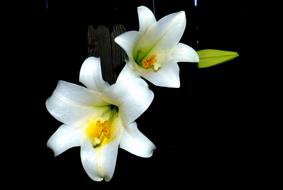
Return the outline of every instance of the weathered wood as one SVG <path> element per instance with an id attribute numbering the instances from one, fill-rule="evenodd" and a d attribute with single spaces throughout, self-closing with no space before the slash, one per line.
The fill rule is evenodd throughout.
<path id="1" fill-rule="evenodd" d="M 92 27 L 94 26 L 89 26 L 88 29 L 88 55 L 91 56 L 100 57 L 101 61 L 101 66 L 103 78 L 111 84 L 115 82 L 120 71 L 124 65 L 124 61 L 126 57 L 126 55 L 122 49 L 114 42 L 114 38 L 120 34 L 126 31 L 124 26 L 122 25 L 117 25 L 113 27 L 113 31 L 112 31 L 110 36 L 110 32 L 109 30 L 110 29 L 105 26 L 99 26 L 96 28 Z"/>
<path id="2" fill-rule="evenodd" d="M 112 61 L 114 73 L 114 79 L 116 80 L 120 72 L 125 64 L 126 54 L 123 49 L 114 42 L 115 37 L 116 37 L 127 30 L 125 28 L 123 25 L 115 25 L 114 27 L 113 25 L 113 30 L 111 34 L 112 50 Z"/>
<path id="3" fill-rule="evenodd" d="M 95 30 L 93 26 L 89 26 L 88 29 L 88 55 L 91 56 L 98 56 L 98 52 L 94 50 L 96 49 L 94 48 L 97 48 L 98 46 L 98 41 L 95 40 Z"/>

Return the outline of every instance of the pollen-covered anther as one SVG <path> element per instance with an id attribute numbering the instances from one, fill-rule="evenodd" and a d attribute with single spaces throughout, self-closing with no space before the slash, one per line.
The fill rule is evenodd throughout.
<path id="1" fill-rule="evenodd" d="M 156 65 L 157 61 L 157 56 L 158 55 L 154 54 L 150 56 L 149 57 L 144 59 L 142 62 L 143 67 L 146 69 L 153 67 L 155 63 Z"/>
<path id="2" fill-rule="evenodd" d="M 102 128 L 102 132 L 105 137 L 109 139 L 111 136 L 111 132 L 110 128 L 111 124 L 110 121 L 107 120 L 105 121 L 101 124 Z"/>
<path id="3" fill-rule="evenodd" d="M 88 126 L 86 129 L 86 134 L 87 136 L 91 141 L 94 147 L 95 146 L 99 146 L 105 139 L 105 138 L 110 139 L 111 137 L 111 122 L 107 120 L 106 120 L 102 122 L 99 120 L 97 121 L 89 121 Z"/>

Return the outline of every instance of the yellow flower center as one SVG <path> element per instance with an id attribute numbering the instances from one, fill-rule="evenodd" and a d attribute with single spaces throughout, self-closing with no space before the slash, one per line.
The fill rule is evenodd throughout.
<path id="1" fill-rule="evenodd" d="M 112 140 L 110 139 L 114 137 L 113 136 L 112 122 L 108 120 L 103 121 L 101 120 L 94 120 L 92 119 L 88 121 L 86 131 L 85 131 L 87 136 L 90 140 L 94 147 L 101 146 L 99 145 L 106 144 Z"/>
<path id="2" fill-rule="evenodd" d="M 145 69 L 147 69 L 153 67 L 155 63 L 156 65 L 157 61 L 157 55 L 155 54 L 152 55 L 147 58 L 145 58 L 142 60 L 142 64 Z"/>
<path id="3" fill-rule="evenodd" d="M 133 56 L 136 63 L 138 65 L 145 69 L 153 69 L 154 71 L 158 71 L 161 65 L 158 63 L 157 54 L 152 52 L 152 49 L 154 48 L 149 48 L 149 50 L 145 50 L 139 49 L 135 50 L 135 52 Z"/>
<path id="4" fill-rule="evenodd" d="M 118 115 L 118 111 L 119 111 L 118 107 L 114 105 L 109 105 L 100 115 L 93 118 L 91 118 L 87 121 L 85 131 L 86 136 L 90 141 L 92 143 L 93 147 L 97 147 L 108 143 L 114 139 L 117 131 L 116 127 L 115 129 L 116 123 L 116 119 Z"/>

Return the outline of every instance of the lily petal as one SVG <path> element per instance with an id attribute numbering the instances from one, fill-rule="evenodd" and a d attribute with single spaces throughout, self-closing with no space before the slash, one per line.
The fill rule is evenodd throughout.
<path id="1" fill-rule="evenodd" d="M 159 40 L 157 49 L 169 49 L 177 45 L 181 38 L 184 32 L 186 25 L 186 16 L 184 11 L 179 11 L 181 12 L 174 13 L 164 17 L 157 22 L 156 29 L 160 31 L 164 31 L 165 32 L 161 33 L 162 37 L 160 41 Z"/>
<path id="2" fill-rule="evenodd" d="M 154 72 L 154 71 L 143 73 L 142 76 L 149 81 L 157 86 L 174 88 L 178 88 L 180 87 L 179 68 L 178 64 L 174 61 L 170 62 L 169 62 L 162 67 L 158 72 Z"/>
<path id="3" fill-rule="evenodd" d="M 82 86 L 77 85 L 75 84 L 60 80 L 57 85 L 56 88 L 53 93 L 55 95 L 65 97 L 63 98 L 71 100 L 78 104 L 85 106 L 100 106 L 107 105 L 103 100 L 101 92 L 90 90 Z"/>
<path id="4" fill-rule="evenodd" d="M 139 75 L 133 67 L 131 63 L 128 61 L 127 60 L 126 64 L 120 73 L 117 79 L 117 83 L 127 80 L 131 80 L 133 78 L 139 77 Z"/>
<path id="5" fill-rule="evenodd" d="M 97 91 L 101 91 L 107 87 L 109 86 L 109 84 L 103 80 L 101 69 L 100 58 L 92 57 L 88 57 L 83 63 L 81 67 L 79 81 L 89 88 Z"/>
<path id="6" fill-rule="evenodd" d="M 187 45 L 182 43 L 179 43 L 176 47 L 172 52 L 171 55 L 173 59 L 177 62 L 199 62 L 199 57 L 197 53 L 194 49 Z"/>
<path id="7" fill-rule="evenodd" d="M 50 114 L 59 121 L 63 123 L 71 125 L 80 120 L 94 114 L 97 110 L 91 105 L 105 105 L 104 101 L 101 100 L 100 94 L 90 91 L 83 87 L 63 81 L 59 81 L 57 86 L 52 95 L 47 99 L 46 103 L 46 107 Z"/>
<path id="8" fill-rule="evenodd" d="M 47 146 L 53 150 L 55 156 L 56 156 L 73 147 L 79 146 L 81 145 L 82 135 L 82 131 L 80 128 L 70 127 L 65 125 L 61 125 L 57 130 L 49 139 L 47 143 Z"/>
<path id="9" fill-rule="evenodd" d="M 156 20 L 154 15 L 151 10 L 144 6 L 139 6 L 137 10 L 138 10 L 139 28 L 139 31 L 142 32 L 146 31 L 152 24 L 156 23 Z"/>
<path id="10" fill-rule="evenodd" d="M 101 181 L 105 178 L 105 181 L 110 181 L 114 173 L 116 162 L 118 150 L 118 141 L 116 140 L 117 141 L 112 141 L 111 143 L 104 145 L 101 147 L 93 148 L 93 147 L 89 141 L 86 141 L 81 147 L 81 158 L 82 164 L 85 170 L 89 177 L 95 181 Z"/>
<path id="11" fill-rule="evenodd" d="M 137 125 L 136 123 L 131 123 L 130 126 L 128 126 L 124 132 L 120 142 L 120 148 L 121 148 L 129 152 L 138 156 L 148 158 L 146 157 L 151 157 L 156 147 L 155 146 L 151 141 L 138 130 Z"/>
<path id="12" fill-rule="evenodd" d="M 148 108 L 152 101 L 154 97 L 154 96 L 153 92 L 149 89 L 147 83 L 143 80 L 139 78 L 134 78 L 130 80 L 126 80 L 122 82 L 116 83 L 109 88 L 105 92 L 106 95 L 109 102 L 113 103 L 115 105 L 119 106 L 119 111 L 122 115 L 124 123 L 130 123 L 134 121 Z"/>
<path id="13" fill-rule="evenodd" d="M 136 31 L 128 31 L 130 32 L 126 32 L 116 37 L 114 40 L 120 47 L 122 47 L 129 57 L 130 56 L 131 56 L 136 42 L 139 36 L 139 33 Z"/>
<path id="14" fill-rule="evenodd" d="M 136 49 L 152 49 L 152 51 L 161 51 L 175 47 L 179 42 L 184 32 L 186 24 L 186 18 L 184 10 L 179 12 L 175 13 L 166 16 L 161 19 L 155 24 L 150 27 L 142 36 L 139 40 Z"/>

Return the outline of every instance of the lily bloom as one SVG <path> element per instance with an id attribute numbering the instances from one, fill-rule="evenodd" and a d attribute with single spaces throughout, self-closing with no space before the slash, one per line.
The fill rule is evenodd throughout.
<path id="1" fill-rule="evenodd" d="M 124 49 L 128 56 L 128 60 L 126 61 L 126 65 L 122 71 L 117 81 L 137 75 L 146 79 L 157 86 L 165 87 L 180 88 L 179 69 L 177 62 L 199 62 L 198 54 L 192 48 L 185 44 L 179 42 L 184 32 L 186 24 L 186 19 L 185 12 L 182 11 L 168 15 L 157 21 L 156 20 L 152 12 L 147 8 L 143 6 L 138 7 L 139 31 L 130 31 L 122 34 L 115 38 L 115 42 L 121 46 Z"/>
<path id="2" fill-rule="evenodd" d="M 137 125 L 134 121 L 148 108 L 152 101 L 154 96 L 153 92 L 149 90 L 148 86 L 140 77 L 110 85 L 102 79 L 100 58 L 91 57 L 86 59 L 82 65 L 80 72 L 80 81 L 88 88 L 63 81 L 59 81 L 57 86 L 50 98 L 46 102 L 47 109 L 54 118 L 63 123 L 48 141 L 47 146 L 51 148 L 56 156 L 73 147 L 80 146 L 81 148 L 80 154 L 83 167 L 90 178 L 96 181 L 108 181 L 112 178 L 115 168 L 116 160 L 119 147 L 131 153 L 141 157 L 151 157 L 155 148 L 153 143 L 138 130 Z"/>

